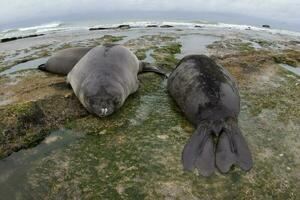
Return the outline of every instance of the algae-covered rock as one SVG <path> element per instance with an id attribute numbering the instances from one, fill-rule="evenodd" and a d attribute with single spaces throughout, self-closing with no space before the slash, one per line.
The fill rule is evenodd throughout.
<path id="1" fill-rule="evenodd" d="M 0 128 L 1 132 L 0 139 L 0 157 L 2 158 L 10 154 L 14 151 L 17 151 L 23 148 L 32 147 L 42 140 L 48 135 L 50 130 L 59 129 L 66 121 L 87 115 L 87 111 L 83 108 L 75 96 L 73 95 L 65 97 L 56 95 L 58 96 L 52 96 L 42 100 L 21 103 L 0 107 L 1 116 L 0 117 Z"/>
<path id="2" fill-rule="evenodd" d="M 298 67 L 300 64 L 300 51 L 290 50 L 286 50 L 279 54 L 275 54 L 273 57 L 273 58 L 276 63 L 280 63 L 289 65 L 294 67 Z"/>
<path id="3" fill-rule="evenodd" d="M 156 64 L 166 70 L 170 70 L 176 66 L 178 62 L 178 60 L 175 56 L 175 54 L 177 54 L 181 52 L 181 44 L 179 43 L 171 43 L 171 44 L 164 46 L 155 48 L 153 53 L 151 56 L 156 60 Z"/>

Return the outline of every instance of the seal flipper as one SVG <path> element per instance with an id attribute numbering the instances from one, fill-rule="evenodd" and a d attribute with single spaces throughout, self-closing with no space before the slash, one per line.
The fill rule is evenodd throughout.
<path id="1" fill-rule="evenodd" d="M 215 163 L 214 148 L 213 143 L 208 127 L 203 126 L 199 126 L 196 131 L 190 138 L 183 150 L 182 157 L 183 166 L 185 170 L 192 170 L 196 167 L 200 173 L 204 176 L 210 176 L 214 171 L 215 167 Z"/>
<path id="2" fill-rule="evenodd" d="M 236 132 L 233 136 L 233 141 L 235 146 L 237 150 L 237 163 L 240 167 L 242 170 L 247 171 L 251 169 L 253 165 L 252 157 L 248 146 L 245 139 L 241 133 L 240 129 L 237 126 Z"/>
<path id="3" fill-rule="evenodd" d="M 246 171 L 250 170 L 253 164 L 252 163 L 252 157 L 249 148 L 237 125 L 233 125 L 235 126 L 230 126 L 230 128 L 229 129 L 225 129 L 221 134 L 218 141 L 216 152 L 216 164 L 219 170 L 224 173 L 228 172 L 233 164 L 235 164 L 239 165 L 242 170 Z"/>
<path id="4" fill-rule="evenodd" d="M 140 68 L 139 73 L 153 72 L 163 76 L 167 78 L 168 77 L 167 74 L 160 69 L 155 66 L 151 65 L 150 63 L 144 62 L 141 61 L 140 64 Z"/>
<path id="5" fill-rule="evenodd" d="M 231 144 L 232 140 L 229 137 L 227 132 L 223 131 L 220 136 L 218 142 L 216 150 L 216 165 L 221 172 L 223 173 L 227 173 L 230 169 L 232 165 L 236 163 L 237 159 L 237 157 L 233 149 L 232 142 Z"/>
<path id="6" fill-rule="evenodd" d="M 43 71 L 47 71 L 46 68 L 46 63 L 40 65 L 39 64 L 38 69 Z"/>

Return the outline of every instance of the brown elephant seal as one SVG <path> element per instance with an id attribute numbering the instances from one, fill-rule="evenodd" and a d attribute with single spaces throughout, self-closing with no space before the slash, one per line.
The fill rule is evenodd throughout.
<path id="1" fill-rule="evenodd" d="M 49 58 L 47 62 L 46 63 L 39 66 L 38 68 L 41 70 L 61 75 L 67 75 L 81 58 L 90 50 L 93 48 L 91 47 L 78 47 L 74 48 L 70 48 L 62 50 L 59 51 Z"/>
<path id="2" fill-rule="evenodd" d="M 139 84 L 137 74 L 143 72 L 152 71 L 164 75 L 166 75 L 156 68 L 146 64 L 141 64 L 136 56 L 129 50 L 123 46 L 114 44 L 110 44 L 102 46 L 98 46 L 89 51 L 74 67 L 68 75 L 67 80 L 71 85 L 76 95 L 85 108 L 90 112 L 95 114 L 100 117 L 108 116 L 116 111 L 122 106 L 129 95 L 137 91 Z"/>
<path id="3" fill-rule="evenodd" d="M 168 91 L 189 121 L 198 127 L 185 146 L 182 155 L 183 169 L 190 170 L 197 168 L 200 173 L 205 176 L 209 176 L 214 172 L 215 166 L 222 172 L 225 173 L 229 171 L 232 165 L 236 164 L 246 171 L 251 169 L 252 165 L 252 157 L 247 144 L 238 126 L 238 116 L 240 109 L 240 99 L 237 87 L 233 79 L 227 70 L 217 64 L 209 57 L 202 55 L 191 55 L 183 58 L 168 78 Z M 217 145 L 214 144 L 214 135 L 217 139 Z"/>

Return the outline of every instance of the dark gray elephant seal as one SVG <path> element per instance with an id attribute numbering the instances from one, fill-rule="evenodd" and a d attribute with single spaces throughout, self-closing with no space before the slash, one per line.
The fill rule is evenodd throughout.
<path id="1" fill-rule="evenodd" d="M 126 48 L 120 45 L 108 44 L 110 45 L 98 46 L 89 51 L 74 67 L 68 75 L 67 81 L 70 83 L 76 95 L 85 108 L 90 112 L 95 114 L 100 117 L 108 116 L 116 111 L 122 106 L 129 95 L 137 91 L 139 84 L 137 74 L 143 72 L 151 71 L 165 75 L 161 71 L 146 64 L 142 64 L 132 52 Z"/>
<path id="2" fill-rule="evenodd" d="M 94 47 L 75 47 L 77 48 L 72 48 L 66 49 L 59 51 L 49 58 L 47 62 L 43 64 L 38 67 L 40 70 L 50 72 L 56 74 L 63 75 L 67 75 L 73 68 L 77 63 L 87 52 L 93 48 Z M 139 73 L 152 72 L 153 72 L 166 76 L 166 74 L 151 64 L 147 62 L 139 61 L 139 69 L 140 67 Z"/>
<path id="3" fill-rule="evenodd" d="M 90 50 L 93 48 L 91 47 L 78 47 L 74 48 L 70 48 L 59 51 L 49 58 L 49 59 L 46 63 L 39 66 L 38 68 L 41 70 L 57 74 L 63 75 L 67 75 L 81 58 Z"/>
<path id="4" fill-rule="evenodd" d="M 238 116 L 240 109 L 240 99 L 237 87 L 233 79 L 227 70 L 217 64 L 209 57 L 202 55 L 191 55 L 183 58 L 169 77 L 167 86 L 170 94 L 190 122 L 197 126 L 195 133 L 191 136 L 184 148 L 182 155 L 183 168 L 190 171 L 196 167 L 201 174 L 205 176 L 211 175 L 214 171 L 216 165 L 219 170 L 224 173 L 228 172 L 233 164 L 236 164 L 246 171 L 251 169 L 252 165 L 252 159 L 250 151 L 244 138 L 238 126 Z M 213 138 L 214 134 L 217 138 L 216 150 Z"/>

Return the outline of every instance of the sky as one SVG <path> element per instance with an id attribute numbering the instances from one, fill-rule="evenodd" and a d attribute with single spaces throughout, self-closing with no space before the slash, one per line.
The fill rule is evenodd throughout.
<path id="1" fill-rule="evenodd" d="M 168 18 L 168 13 L 176 13 L 180 16 L 185 16 L 189 15 L 194 16 L 205 17 L 205 13 L 213 13 L 220 16 L 232 16 L 232 19 L 239 18 L 239 16 L 244 16 L 240 19 L 256 19 L 256 21 L 260 19 L 270 22 L 285 24 L 289 24 L 300 27 L 300 0 L 47 0 L 0 0 L 1 5 L 0 10 L 0 28 L 29 25 L 35 23 L 39 24 L 48 22 L 52 20 L 77 19 L 95 18 L 98 16 L 102 18 L 114 16 L 124 17 L 119 13 L 124 13 L 126 18 L 126 13 L 136 14 L 141 17 L 141 13 L 151 13 L 153 12 L 166 13 L 165 17 Z M 207 14 L 208 18 L 213 15 Z"/>

